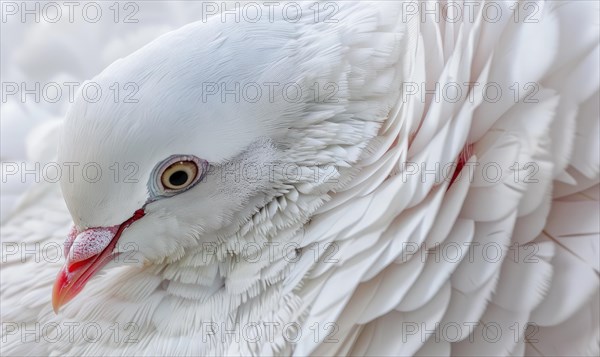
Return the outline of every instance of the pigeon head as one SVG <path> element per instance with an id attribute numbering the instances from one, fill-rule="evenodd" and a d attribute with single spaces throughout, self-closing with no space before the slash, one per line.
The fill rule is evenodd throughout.
<path id="1" fill-rule="evenodd" d="M 240 234 L 240 229 L 257 223 L 253 216 L 260 213 L 272 215 L 288 210 L 283 227 L 305 222 L 330 190 L 335 189 L 377 130 L 390 107 L 384 100 L 368 101 L 369 89 L 361 88 L 361 97 L 352 102 L 352 85 L 361 86 L 361 77 L 375 74 L 379 70 L 364 60 L 364 68 L 350 62 L 348 44 L 342 45 L 343 34 L 332 31 L 331 36 L 313 42 L 313 37 L 335 25 L 294 23 L 287 21 L 257 23 L 223 23 L 216 18 L 210 21 L 191 24 L 161 37 L 131 55 L 112 64 L 94 79 L 82 85 L 74 103 L 68 111 L 59 147 L 59 161 L 73 173 L 63 176 L 60 183 L 74 225 L 65 245 L 66 263 L 59 273 L 53 290 L 53 303 L 55 311 L 79 293 L 88 280 L 108 264 L 120 264 L 125 252 L 132 252 L 135 261 L 145 264 L 163 264 L 177 261 L 189 250 L 208 242 L 222 241 Z M 302 207 L 266 206 L 285 195 L 297 196 L 311 195 L 316 198 Z M 393 97 L 397 92 L 374 86 L 372 98 Z M 260 229 L 266 240 L 279 229 L 270 223 L 268 228 Z M 380 64 L 395 63 L 393 54 L 382 51 L 387 57 Z"/>
<path id="2" fill-rule="evenodd" d="M 75 225 L 66 245 L 67 260 L 55 287 L 55 308 L 77 293 L 94 273 L 123 250 L 135 250 L 137 260 L 156 262 L 177 258 L 188 248 L 213 233 L 224 230 L 232 231 L 276 194 L 277 186 L 283 184 L 267 172 L 268 166 L 279 160 L 278 154 L 285 148 L 285 128 L 298 118 L 303 102 L 284 99 L 285 92 L 275 89 L 302 79 L 299 75 L 288 71 L 296 65 L 278 64 L 292 49 L 273 50 L 290 39 L 273 36 L 258 43 L 235 47 L 245 42 L 238 32 L 218 33 L 205 24 L 197 24 L 163 37 L 132 55 L 113 64 L 97 77 L 85 84 L 67 116 L 59 148 L 59 162 L 73 168 L 73 176 L 64 175 L 60 184 Z M 263 83 L 273 83 L 271 95 Z M 259 44 L 273 48 L 267 50 Z"/>

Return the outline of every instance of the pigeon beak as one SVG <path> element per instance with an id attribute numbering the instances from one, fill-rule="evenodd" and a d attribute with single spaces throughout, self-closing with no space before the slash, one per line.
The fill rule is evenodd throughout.
<path id="1" fill-rule="evenodd" d="M 52 305 L 55 313 L 58 313 L 59 308 L 74 298 L 83 288 L 88 281 L 112 259 L 119 255 L 119 253 L 112 253 L 122 232 L 134 222 L 146 215 L 143 209 L 138 209 L 133 216 L 121 224 L 116 226 L 108 227 L 89 228 L 77 234 L 77 232 L 71 234 L 65 245 L 65 252 L 67 259 L 64 265 L 59 272 L 53 287 L 52 298 Z"/>

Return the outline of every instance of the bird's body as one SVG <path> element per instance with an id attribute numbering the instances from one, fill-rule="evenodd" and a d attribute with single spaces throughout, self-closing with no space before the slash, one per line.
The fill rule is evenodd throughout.
<path id="1" fill-rule="evenodd" d="M 58 162 L 95 163 L 106 170 L 114 163 L 136 165 L 136 181 L 114 180 L 111 172 L 95 182 L 83 180 L 61 181 L 62 197 L 57 184 L 35 187 L 2 229 L 2 244 L 16 242 L 47 252 L 63 244 L 73 222 L 78 240 L 83 230 L 115 226 L 137 216 L 118 239 L 117 251 L 123 252 L 55 315 L 50 301 L 52 284 L 65 259 L 22 259 L 23 254 L 3 254 L 2 279 L 3 350 L 6 355 L 232 355 L 269 354 L 436 355 L 593 355 L 599 352 L 598 206 L 600 169 L 598 159 L 598 3 L 536 2 L 536 22 L 527 22 L 521 6 L 494 2 L 505 14 L 495 23 L 485 16 L 486 2 L 477 3 L 472 21 L 422 21 L 418 2 L 336 3 L 335 22 L 316 21 L 312 14 L 294 22 L 281 15 L 254 23 L 221 21 L 219 15 L 172 32 L 109 67 L 92 81 L 107 87 L 114 82 L 139 84 L 139 103 L 77 101 L 68 112 L 59 146 Z M 176 154 L 209 162 L 211 169 L 201 181 L 177 195 L 155 190 L 157 165 Z M 223 88 L 246 88 L 250 84 L 261 87 L 261 97 L 223 93 Z M 304 88 L 299 99 L 282 88 Z M 308 15 L 312 4 L 301 4 Z"/>

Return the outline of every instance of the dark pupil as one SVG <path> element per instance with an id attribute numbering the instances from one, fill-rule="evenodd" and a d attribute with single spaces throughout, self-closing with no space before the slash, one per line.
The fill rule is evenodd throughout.
<path id="1" fill-rule="evenodd" d="M 174 186 L 180 186 L 186 183 L 188 179 L 188 174 L 184 171 L 176 171 L 176 172 L 172 174 L 169 178 L 169 183 Z"/>

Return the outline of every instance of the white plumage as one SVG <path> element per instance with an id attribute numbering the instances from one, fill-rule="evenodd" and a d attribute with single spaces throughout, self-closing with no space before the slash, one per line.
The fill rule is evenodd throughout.
<path id="1" fill-rule="evenodd" d="M 280 16 L 255 23 L 222 21 L 218 15 L 162 36 L 136 52 L 114 63 L 92 80 L 107 88 L 114 82 L 137 82 L 139 104 L 115 103 L 110 96 L 94 104 L 79 99 L 68 109 L 58 142 L 58 162 L 94 162 L 105 168 L 114 163 L 136 163 L 138 181 L 131 183 L 105 175 L 97 182 L 61 180 L 62 195 L 57 184 L 34 185 L 2 225 L 2 244 L 62 244 L 73 222 L 79 229 L 118 226 L 143 207 L 145 215 L 123 231 L 116 251 L 133 245 L 132 262 L 111 262 L 55 315 L 51 303 L 52 282 L 65 260 L 28 259 L 4 249 L 2 265 L 2 350 L 5 355 L 403 355 L 596 355 L 600 354 L 599 233 L 600 202 L 599 123 L 599 3 L 591 1 L 474 2 L 474 20 L 447 21 L 450 12 L 464 2 L 440 1 L 437 9 L 440 22 L 421 14 L 424 2 L 339 2 L 333 24 L 304 15 L 297 23 Z M 211 175 L 188 190 L 163 199 L 152 192 L 155 167 L 170 155 L 193 155 L 211 163 Z M 279 92 L 254 102 L 205 95 L 206 83 L 294 83 L 303 87 L 335 83 L 335 101 L 326 100 L 329 92 L 304 92 L 299 101 L 288 100 Z M 254 180 L 229 179 L 238 167 L 275 165 L 275 170 Z M 504 14 L 495 22 L 484 11 L 490 3 Z M 277 167 L 293 167 L 297 174 L 287 175 Z M 524 11 L 529 3 L 536 10 L 534 18 Z M 300 3 L 308 14 L 313 2 Z"/>

